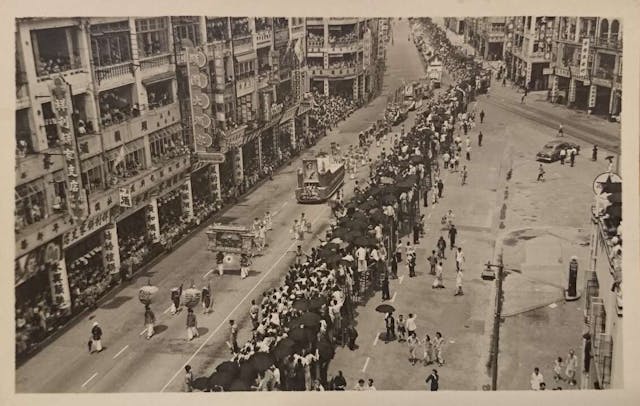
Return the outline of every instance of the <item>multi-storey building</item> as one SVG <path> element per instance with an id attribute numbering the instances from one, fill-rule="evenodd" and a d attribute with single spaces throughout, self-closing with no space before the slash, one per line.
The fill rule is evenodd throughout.
<path id="1" fill-rule="evenodd" d="M 308 133 L 307 104 L 300 102 L 310 86 L 305 63 L 305 22 L 303 18 L 218 18 L 186 17 L 128 18 L 29 18 L 16 21 L 16 95 L 15 282 L 18 355 L 25 351 L 91 302 L 152 258 L 214 211 L 224 188 L 243 188 L 266 163 L 272 163 L 295 148 Z M 212 137 L 211 149 L 217 152 L 203 159 L 192 153 L 200 126 Z M 202 74 L 196 82 L 201 87 L 196 104 L 187 56 L 194 49 L 206 57 L 193 59 Z M 232 181 L 221 187 L 220 177 Z"/>
<path id="2" fill-rule="evenodd" d="M 551 55 L 551 65 L 546 71 L 550 76 L 551 98 L 555 101 L 568 103 L 576 108 L 611 117 L 619 116 L 621 110 L 622 82 L 622 25 L 620 19 L 599 17 L 557 17 L 553 36 L 554 46 Z"/>
<path id="3" fill-rule="evenodd" d="M 360 18 L 306 18 L 307 49 L 307 60 L 310 73 L 311 87 L 316 90 L 326 95 L 337 95 L 356 100 L 364 100 L 376 87 L 372 86 L 376 72 L 378 46 L 372 46 L 378 43 L 377 34 L 379 32 L 378 19 Z M 387 27 L 385 24 L 382 28 L 386 34 Z"/>
<path id="4" fill-rule="evenodd" d="M 474 31 L 474 36 L 475 42 L 474 47 L 485 60 L 489 61 L 502 60 L 504 52 L 505 30 L 506 17 L 485 17 L 481 18 L 475 18 Z"/>
<path id="5" fill-rule="evenodd" d="M 557 17 L 541 17 L 529 16 L 527 17 L 507 17 L 506 26 L 506 36 L 504 50 L 504 57 L 506 65 L 506 73 L 507 77 L 522 86 L 526 86 L 531 90 L 538 90 L 547 89 L 549 76 L 548 72 L 552 59 L 553 37 Z"/>
<path id="6" fill-rule="evenodd" d="M 444 19 L 444 23 L 447 28 L 455 33 L 459 35 L 463 35 L 466 29 L 467 18 L 454 18 L 448 17 Z"/>
<path id="7" fill-rule="evenodd" d="M 622 180 L 615 174 L 604 174 L 599 183 L 605 195 L 598 195 L 592 214 L 592 232 L 590 246 L 590 260 L 585 279 L 585 320 L 587 325 L 588 339 L 584 341 L 582 359 L 588 361 L 588 371 L 583 376 L 583 388 L 618 389 L 623 387 L 623 329 L 622 324 L 623 308 L 622 235 L 621 231 L 622 209 L 621 205 Z"/>

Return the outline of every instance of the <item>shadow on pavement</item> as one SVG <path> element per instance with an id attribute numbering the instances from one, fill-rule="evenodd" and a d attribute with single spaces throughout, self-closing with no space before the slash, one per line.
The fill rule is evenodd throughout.
<path id="1" fill-rule="evenodd" d="M 116 309 L 134 297 L 131 296 L 118 296 L 110 300 L 101 306 L 99 307 L 106 309 Z"/>

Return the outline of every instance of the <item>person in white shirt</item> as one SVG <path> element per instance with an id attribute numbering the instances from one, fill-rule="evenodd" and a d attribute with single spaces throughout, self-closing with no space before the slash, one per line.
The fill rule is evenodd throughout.
<path id="1" fill-rule="evenodd" d="M 410 313 L 406 321 L 406 329 L 408 334 L 414 333 L 417 329 L 416 321 L 417 315 Z"/>
<path id="2" fill-rule="evenodd" d="M 365 272 L 367 268 L 367 263 L 366 259 L 367 253 L 365 248 L 361 246 L 356 251 L 356 255 L 358 263 L 358 271 L 361 272 Z"/>
<path id="3" fill-rule="evenodd" d="M 458 271 L 462 271 L 463 270 L 463 266 L 465 261 L 465 257 L 461 247 L 458 247 L 456 254 L 456 268 Z"/>
<path id="4" fill-rule="evenodd" d="M 375 232 L 375 236 L 377 240 L 377 241 L 381 242 L 383 237 L 382 230 L 382 226 L 379 224 L 374 228 Z"/>
<path id="5" fill-rule="evenodd" d="M 540 386 L 544 381 L 543 375 L 539 372 L 539 368 L 536 367 L 531 375 L 530 381 L 531 387 L 531 389 L 536 391 L 540 390 Z"/>
<path id="6" fill-rule="evenodd" d="M 464 294 L 462 288 L 463 271 L 461 269 L 457 271 L 456 278 L 456 293 L 453 295 L 456 296 L 462 295 Z"/>
<path id="7" fill-rule="evenodd" d="M 376 389 L 374 385 L 374 380 L 370 378 L 369 380 L 368 378 L 368 385 L 367 390 L 371 391 L 375 391 Z"/>
<path id="8" fill-rule="evenodd" d="M 356 385 L 355 384 L 354 390 L 357 391 L 364 391 L 368 389 L 365 387 L 365 383 L 364 379 L 360 379 Z"/>

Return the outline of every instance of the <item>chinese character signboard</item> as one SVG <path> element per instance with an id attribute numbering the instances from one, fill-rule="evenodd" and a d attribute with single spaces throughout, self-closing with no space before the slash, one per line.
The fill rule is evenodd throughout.
<path id="1" fill-rule="evenodd" d="M 372 53 L 371 46 L 372 39 L 371 36 L 371 31 L 367 28 L 363 36 L 363 69 L 367 70 L 370 65 L 371 59 L 371 51 Z"/>
<path id="2" fill-rule="evenodd" d="M 585 78 L 589 76 L 588 70 L 589 66 L 590 42 L 590 38 L 584 38 L 582 42 L 582 46 L 580 56 L 580 60 L 579 77 Z"/>
<path id="3" fill-rule="evenodd" d="M 83 220 L 88 215 L 88 210 L 85 192 L 82 183 L 79 154 L 74 132 L 72 115 L 73 111 L 71 96 L 69 87 L 62 77 L 59 75 L 53 78 L 50 88 L 52 99 L 52 106 L 55 117 L 59 139 L 59 144 L 62 150 L 66 177 L 66 184 L 69 212 L 71 216 L 74 220 Z"/>
<path id="4" fill-rule="evenodd" d="M 131 190 L 128 188 L 120 188 L 119 191 L 119 201 L 120 199 L 119 205 L 120 207 L 124 207 L 128 208 L 132 207 L 132 203 Z"/>
<path id="5" fill-rule="evenodd" d="M 45 262 L 49 272 L 49 278 L 52 297 L 54 303 L 58 309 L 70 309 L 71 305 L 71 301 L 66 264 L 60 245 L 59 239 L 57 239 L 47 244 L 45 254 Z"/>

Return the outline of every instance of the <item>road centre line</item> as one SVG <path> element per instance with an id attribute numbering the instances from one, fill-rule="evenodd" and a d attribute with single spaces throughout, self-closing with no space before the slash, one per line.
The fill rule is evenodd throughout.
<path id="1" fill-rule="evenodd" d="M 82 384 L 83 389 L 91 380 L 93 380 L 98 374 L 97 372 L 95 373 L 86 381 Z"/>
<path id="2" fill-rule="evenodd" d="M 376 345 L 379 339 L 379 334 L 381 333 L 377 332 L 376 333 L 375 338 L 373 344 L 373 346 L 377 346 Z"/>
<path id="3" fill-rule="evenodd" d="M 214 268 L 211 268 L 208 272 L 203 275 L 203 278 L 205 278 L 214 271 Z"/>
<path id="4" fill-rule="evenodd" d="M 368 356 L 362 369 L 363 374 L 365 372 L 367 367 L 370 360 L 370 356 L 369 358 Z"/>
<path id="5" fill-rule="evenodd" d="M 397 292 L 398 291 L 394 292 L 394 294 L 391 300 L 390 299 L 390 303 L 394 303 L 396 298 Z"/>
<path id="6" fill-rule="evenodd" d="M 399 284 L 403 284 L 402 283 L 404 279 L 405 275 L 403 275 L 399 277 Z"/>
<path id="7" fill-rule="evenodd" d="M 225 325 L 232 315 L 247 299 L 276 267 L 285 256 L 287 256 L 294 246 L 298 245 L 300 242 L 296 240 L 289 247 L 285 249 L 284 253 L 279 257 L 257 282 L 238 303 L 227 315 L 222 321 L 207 337 L 190 357 L 176 372 L 160 391 L 160 392 L 164 392 L 180 373 L 184 370 L 184 366 L 188 365 L 218 331 Z M 313 224 L 320 218 L 324 211 L 323 209 L 318 214 L 312 221 Z"/>
<path id="8" fill-rule="evenodd" d="M 113 358 L 114 359 L 116 358 L 130 346 L 128 345 L 127 345 L 121 349 Z"/>

